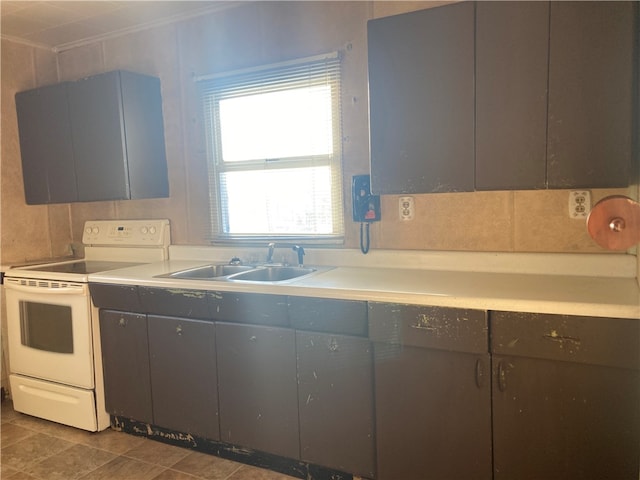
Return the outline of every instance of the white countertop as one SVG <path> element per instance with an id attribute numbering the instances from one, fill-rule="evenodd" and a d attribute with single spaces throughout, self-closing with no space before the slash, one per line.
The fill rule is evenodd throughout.
<path id="1" fill-rule="evenodd" d="M 503 268 L 498 271 L 478 271 L 473 267 L 466 271 L 458 266 L 448 271 L 446 262 L 442 262 L 434 269 L 397 262 L 399 266 L 380 265 L 366 266 L 341 266 L 290 281 L 274 283 L 257 283 L 163 278 L 156 276 L 212 263 L 226 263 L 230 256 L 206 255 L 207 259 L 185 259 L 181 258 L 89 275 L 89 282 L 217 291 L 230 291 L 388 302 L 477 309 L 581 315 L 603 317 L 640 319 L 640 290 L 636 277 L 624 272 L 624 276 L 582 274 L 570 275 L 557 270 L 552 274 L 530 273 L 510 273 Z M 614 269 L 629 262 L 621 257 L 622 264 L 616 265 L 618 258 L 605 258 Z M 555 265 L 564 262 L 563 258 L 552 255 L 549 261 Z M 532 265 L 539 265 L 540 258 L 533 257 Z M 579 258 L 582 266 L 591 259 Z M 518 271 L 528 271 L 524 264 Z M 575 257 L 569 257 L 568 262 L 575 262 Z M 603 262 L 602 255 L 594 261 Z M 515 263 L 524 261 L 518 256 Z M 460 259 L 454 254 L 451 259 Z"/>

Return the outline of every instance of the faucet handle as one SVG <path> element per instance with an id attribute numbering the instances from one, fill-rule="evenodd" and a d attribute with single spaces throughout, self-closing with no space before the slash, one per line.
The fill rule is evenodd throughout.
<path id="1" fill-rule="evenodd" d="M 298 265 L 302 267 L 304 262 L 303 258 L 305 254 L 304 248 L 303 247 L 298 245 L 293 245 L 292 250 L 297 252 L 298 258 Z"/>

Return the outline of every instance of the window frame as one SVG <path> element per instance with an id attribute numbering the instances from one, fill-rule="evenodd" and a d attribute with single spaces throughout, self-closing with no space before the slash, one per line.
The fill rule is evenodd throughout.
<path id="1" fill-rule="evenodd" d="M 211 243 L 262 244 L 266 241 L 295 241 L 302 244 L 327 245 L 345 243 L 342 160 L 342 127 L 341 56 L 339 52 L 332 53 L 250 68 L 199 77 L 195 80 L 199 83 L 203 110 L 207 152 L 209 207 L 209 234 Z M 229 93 L 240 96 L 270 91 L 287 90 L 318 84 L 321 74 L 326 76 L 324 83 L 331 87 L 333 153 L 325 155 L 309 155 L 285 158 L 271 158 L 224 162 L 222 156 L 221 133 L 219 122 L 219 101 L 230 97 Z M 224 231 L 224 222 L 229 222 L 222 197 L 221 178 L 225 172 L 253 171 L 316 167 L 326 166 L 330 167 L 333 233 L 328 234 L 232 234 Z M 305 79 L 305 68 L 315 74 L 311 83 L 302 83 Z M 266 87 L 260 86 L 263 81 Z"/>

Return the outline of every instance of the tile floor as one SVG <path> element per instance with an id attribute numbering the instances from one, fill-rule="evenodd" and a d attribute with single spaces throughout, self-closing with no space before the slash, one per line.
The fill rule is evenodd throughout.
<path id="1" fill-rule="evenodd" d="M 92 433 L 29 416 L 14 411 L 10 401 L 6 400 L 2 404 L 0 415 L 0 431 L 1 435 L 0 478 L 6 480 L 292 480 L 293 477 L 239 463 L 108 429 L 98 433 Z"/>

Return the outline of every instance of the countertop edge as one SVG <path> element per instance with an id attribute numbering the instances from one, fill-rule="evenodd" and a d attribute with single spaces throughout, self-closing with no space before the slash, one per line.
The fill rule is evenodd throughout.
<path id="1" fill-rule="evenodd" d="M 475 272 L 457 271 L 453 272 L 424 270 L 359 267 L 336 267 L 293 281 L 278 283 L 247 283 L 210 280 L 193 280 L 157 278 L 158 275 L 211 263 L 211 260 L 168 260 L 145 265 L 89 275 L 89 282 L 178 289 L 274 294 L 350 300 L 360 300 L 486 310 L 577 315 L 617 318 L 640 319 L 640 290 L 635 278 L 595 277 Z"/>

